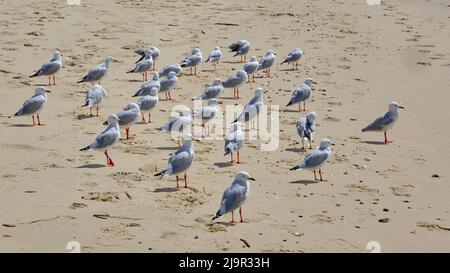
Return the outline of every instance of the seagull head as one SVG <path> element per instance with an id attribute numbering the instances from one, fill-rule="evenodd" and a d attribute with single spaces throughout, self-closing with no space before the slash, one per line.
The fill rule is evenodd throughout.
<path id="1" fill-rule="evenodd" d="M 45 87 L 39 86 L 35 88 L 35 95 L 45 95 L 45 93 L 51 93 L 51 91 L 44 88 Z"/>
<path id="2" fill-rule="evenodd" d="M 257 57 L 255 56 L 251 56 L 250 61 L 251 62 L 256 62 L 257 61 Z"/>
<path id="3" fill-rule="evenodd" d="M 399 104 L 400 103 L 393 101 L 395 102 L 391 102 L 389 105 L 389 111 L 394 111 L 398 109 L 398 108 L 402 109 L 406 109 L 404 107 Z"/>
<path id="4" fill-rule="evenodd" d="M 128 111 L 126 110 L 136 109 L 140 109 L 138 105 L 136 103 L 132 102 L 128 104 L 123 110 Z"/>
<path id="5" fill-rule="evenodd" d="M 159 79 L 159 73 L 158 72 L 154 72 L 153 75 L 152 81 L 153 80 L 154 81 L 158 81 Z"/>
<path id="6" fill-rule="evenodd" d="M 261 96 L 263 93 L 263 89 L 259 87 L 255 89 L 255 98 L 257 96 Z"/>
<path id="7" fill-rule="evenodd" d="M 108 125 L 112 125 L 117 123 L 119 120 L 118 116 L 114 114 L 113 114 L 109 116 L 107 122 Z"/>
<path id="8" fill-rule="evenodd" d="M 156 87 L 152 87 L 149 93 L 150 96 L 157 96 L 158 90 L 158 88 Z"/>
<path id="9" fill-rule="evenodd" d="M 213 98 L 212 98 L 208 100 L 207 105 L 210 106 L 216 106 L 218 103 L 217 99 Z"/>
<path id="10" fill-rule="evenodd" d="M 242 171 L 238 172 L 235 176 L 235 180 L 247 181 L 248 180 L 255 181 L 255 179 L 251 177 L 248 173 L 244 171 Z"/>
<path id="11" fill-rule="evenodd" d="M 190 134 L 183 134 L 181 137 L 182 141 L 182 145 L 185 146 L 190 146 L 192 145 L 192 141 L 200 141 L 196 138 L 195 138 Z"/>
<path id="12" fill-rule="evenodd" d="M 195 48 L 192 50 L 192 54 L 196 54 L 201 53 L 201 52 L 199 48 Z"/>
<path id="13" fill-rule="evenodd" d="M 216 79 L 214 79 L 212 83 L 213 86 L 220 85 L 222 84 L 222 80 L 218 78 Z"/>
<path id="14" fill-rule="evenodd" d="M 323 150 L 328 148 L 331 144 L 331 141 L 327 138 L 325 138 L 321 140 L 320 144 L 319 149 Z"/>
<path id="15" fill-rule="evenodd" d="M 312 87 L 312 84 L 316 84 L 318 83 L 311 78 L 308 78 L 303 82 L 310 87 Z"/>
<path id="16" fill-rule="evenodd" d="M 306 119 L 310 122 L 315 122 L 313 121 L 317 118 L 317 114 L 316 113 L 312 111 L 312 112 L 307 113 L 306 115 Z"/>
<path id="17" fill-rule="evenodd" d="M 234 131 L 233 132 L 242 128 L 239 126 L 241 126 L 240 122 L 235 122 L 231 124 L 231 126 L 230 131 Z"/>
<path id="18" fill-rule="evenodd" d="M 245 71 L 241 70 L 239 70 L 236 75 L 241 78 L 246 79 L 247 77 L 247 73 Z"/>
<path id="19" fill-rule="evenodd" d="M 169 79 L 175 78 L 176 77 L 176 73 L 174 71 L 170 71 L 167 77 Z"/>

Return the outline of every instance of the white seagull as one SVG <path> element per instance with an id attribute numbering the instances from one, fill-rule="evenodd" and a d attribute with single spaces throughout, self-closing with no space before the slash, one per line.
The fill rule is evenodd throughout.
<path id="1" fill-rule="evenodd" d="M 53 78 L 53 85 L 56 85 L 56 79 L 55 74 L 61 69 L 62 65 L 61 53 L 57 51 L 53 54 L 53 58 L 48 62 L 42 65 L 40 69 L 34 74 L 29 77 L 33 77 L 40 76 L 48 76 L 49 84 L 50 87 L 51 83 L 51 78 Z"/>
<path id="2" fill-rule="evenodd" d="M 311 153 L 306 156 L 303 162 L 296 166 L 290 169 L 291 170 L 299 171 L 302 170 L 312 170 L 314 173 L 314 177 L 317 181 L 316 172 L 318 169 L 320 177 L 320 181 L 323 181 L 322 176 L 321 168 L 327 161 L 332 153 L 330 147 L 331 141 L 325 137 L 320 143 L 319 147 Z"/>
<path id="3" fill-rule="evenodd" d="M 403 109 L 405 108 L 402 106 L 397 102 L 391 102 L 389 105 L 388 112 L 387 112 L 382 116 L 376 119 L 370 124 L 366 127 L 362 129 L 362 132 L 373 131 L 380 132 L 384 132 L 384 143 L 388 143 L 387 135 L 387 131 L 392 128 L 397 121 L 399 116 L 398 108 Z"/>
<path id="4" fill-rule="evenodd" d="M 34 117 L 36 114 L 39 127 L 41 125 L 40 118 L 39 114 L 45 105 L 47 101 L 47 94 L 45 93 L 52 93 L 48 90 L 47 90 L 43 87 L 37 87 L 35 90 L 35 94 L 29 99 L 24 102 L 22 107 L 15 113 L 15 116 L 27 116 L 31 115 L 32 116 L 33 124 L 34 127 L 35 123 L 35 119 Z"/>

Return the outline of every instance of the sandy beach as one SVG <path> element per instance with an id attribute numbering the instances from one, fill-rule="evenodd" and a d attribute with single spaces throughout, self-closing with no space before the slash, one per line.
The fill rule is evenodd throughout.
<path id="1" fill-rule="evenodd" d="M 263 0 L 238 1 L 176 0 L 158 2 L 139 0 L 125 1 L 81 0 L 81 5 L 69 5 L 64 1 L 15 1 L 5 0 L 0 13 L 0 96 L 0 252 L 65 252 L 68 241 L 79 241 L 82 252 L 368 252 L 367 242 L 378 241 L 382 252 L 450 252 L 450 171 L 447 167 L 450 160 L 450 92 L 449 2 L 444 0 L 387 0 L 378 5 L 368 5 L 366 0 L 267 1 Z M 275 151 L 261 151 L 259 140 L 247 140 L 241 149 L 241 164 L 228 164 L 229 157 L 223 155 L 223 140 L 204 140 L 195 143 L 195 160 L 188 173 L 191 189 L 177 189 L 174 177 L 159 179 L 152 176 L 164 167 L 177 146 L 169 134 L 157 131 L 169 118 L 173 106 L 180 104 L 193 108 L 192 99 L 216 78 L 226 79 L 244 66 L 227 49 L 228 44 L 242 38 L 253 44 L 249 54 L 261 58 L 270 48 L 278 55 L 271 79 L 256 73 L 256 84 L 241 86 L 239 100 L 232 100 L 232 89 L 225 89 L 221 106 L 247 103 L 256 87 L 263 87 L 265 105 L 280 105 L 279 146 Z M 197 76 L 189 76 L 185 68 L 170 101 L 160 101 L 150 124 L 136 124 L 131 128 L 132 140 L 123 139 L 109 151 L 117 166 L 107 168 L 104 155 L 99 151 L 79 152 L 105 128 L 102 124 L 109 116 L 137 99 L 131 97 L 142 84 L 140 74 L 125 74 L 139 57 L 133 50 L 150 44 L 157 46 L 162 52 L 156 68 L 179 62 L 195 47 L 202 49 L 204 60 L 215 46 L 221 46 L 223 59 L 215 72 L 211 63 L 201 63 Z M 311 150 L 302 150 L 294 123 L 307 112 L 285 107 L 295 87 L 309 77 L 318 82 L 306 107 L 318 115 L 314 148 L 326 137 L 332 140 L 332 156 L 322 170 L 327 181 L 315 182 L 312 171 L 290 172 Z M 210 220 L 217 209 L 224 190 L 242 169 L 256 178 L 244 208 L 245 223 L 231 223 L 229 214 L 215 221 Z M 81 107 L 90 83 L 77 83 L 89 69 L 100 63 L 107 55 L 116 58 L 102 84 L 108 93 L 97 117 L 88 117 L 89 110 Z M 386 111 L 391 100 L 406 106 L 388 137 L 394 142 L 384 145 L 382 133 L 361 133 L 361 129 Z M 40 116 L 44 126 L 31 126 L 31 117 L 11 117 L 32 94 L 38 84 L 52 91 Z M 47 77 L 28 78 L 57 50 L 63 54 L 63 68 L 56 76 L 57 86 L 47 86 Z M 295 46 L 306 52 L 295 72 L 289 64 L 279 64 Z"/>

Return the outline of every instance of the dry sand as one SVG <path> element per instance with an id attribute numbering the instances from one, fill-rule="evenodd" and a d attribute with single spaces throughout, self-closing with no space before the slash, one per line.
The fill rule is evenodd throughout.
<path id="1" fill-rule="evenodd" d="M 387 0 L 380 6 L 368 6 L 365 0 L 339 1 L 171 1 L 155 3 L 148 1 L 81 1 L 82 6 L 69 6 L 63 1 L 7 1 L 2 2 L 0 17 L 0 125 L 1 129 L 0 144 L 0 252 L 65 252 L 67 241 L 79 241 L 83 252 L 205 252 L 209 251 L 266 252 L 366 252 L 367 241 L 379 241 L 383 252 L 450 251 L 449 179 L 450 85 L 449 1 Z M 241 67 L 225 48 L 229 42 L 245 38 L 253 44 L 251 55 L 262 56 L 268 48 L 279 54 L 273 78 L 257 78 L 258 85 L 264 86 L 266 103 L 284 106 L 290 98 L 292 87 L 310 76 L 319 82 L 307 107 L 319 114 L 315 146 L 322 137 L 330 137 L 334 142 L 332 159 L 323 169 L 328 182 L 312 183 L 312 172 L 289 172 L 308 152 L 300 151 L 294 123 L 303 112 L 280 112 L 280 147 L 274 152 L 259 151 L 259 141 L 247 142 L 241 153 L 242 164 L 229 166 L 223 154 L 223 141 L 196 142 L 196 159 L 189 173 L 193 190 L 176 190 L 173 178 L 161 180 L 153 178 L 154 171 L 164 167 L 176 144 L 169 136 L 154 130 L 167 120 L 173 105 L 183 103 L 192 106 L 190 100 L 217 76 L 225 79 Z M 172 102 L 161 101 L 153 116 L 154 123 L 134 126 L 130 133 L 138 135 L 133 140 L 121 142 L 109 151 L 117 165 L 113 168 L 104 167 L 104 155 L 98 152 L 78 152 L 102 130 L 106 115 L 117 112 L 132 100 L 131 95 L 141 86 L 139 75 L 125 73 L 136 60 L 133 50 L 150 42 L 161 49 L 161 57 L 156 67 L 178 62 L 194 47 L 199 47 L 206 56 L 214 46 L 221 45 L 225 62 L 220 64 L 218 73 L 210 72 L 211 64 L 201 64 L 199 76 L 182 76 Z M 46 78 L 27 78 L 58 49 L 64 54 L 64 65 L 41 117 L 46 126 L 31 128 L 29 117 L 9 118 L 33 92 L 35 85 L 48 83 Z M 223 191 L 238 170 L 246 170 L 258 180 L 252 185 L 250 198 L 244 207 L 245 224 L 229 224 L 230 214 L 215 223 L 208 221 L 217 208 Z M 107 55 L 117 58 L 103 84 L 109 93 L 98 118 L 85 118 L 88 110 L 80 107 L 90 84 L 75 84 L 83 75 Z M 399 122 L 389 135 L 394 142 L 386 146 L 375 143 L 383 139 L 381 133 L 360 134 L 360 129 L 385 111 L 391 100 L 397 100 L 408 109 L 401 112 Z M 290 65 L 279 65 L 283 57 L 294 47 L 301 47 L 306 54 L 297 72 L 290 71 Z M 245 103 L 253 94 L 255 85 L 242 87 L 240 103 Z M 215 23 L 233 23 L 239 26 L 214 25 Z M 224 104 L 235 104 L 233 100 L 223 99 Z M 389 217 L 388 224 L 377 221 Z M 229 97 L 232 91 L 227 89 L 224 96 Z M 250 244 L 247 248 L 241 238 Z"/>

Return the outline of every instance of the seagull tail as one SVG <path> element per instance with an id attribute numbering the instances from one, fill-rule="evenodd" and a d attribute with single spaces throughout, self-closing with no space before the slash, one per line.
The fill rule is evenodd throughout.
<path id="1" fill-rule="evenodd" d="M 90 149 L 90 145 L 88 146 L 87 146 L 79 150 L 80 151 L 86 151 Z"/>
<path id="2" fill-rule="evenodd" d="M 208 57 L 205 62 L 205 63 L 210 61 L 210 57 Z"/>
<path id="3" fill-rule="evenodd" d="M 80 81 L 76 82 L 79 83 L 86 82 L 87 78 L 87 76 L 83 77 Z"/>
<path id="4" fill-rule="evenodd" d="M 222 216 L 222 214 L 220 214 L 220 210 L 216 212 L 211 219 L 212 220 L 214 220 Z"/>
<path id="5" fill-rule="evenodd" d="M 39 75 L 40 71 L 39 69 L 38 71 L 33 74 L 34 75 L 29 76 L 29 78 L 35 77 Z"/>
<path id="6" fill-rule="evenodd" d="M 287 63 L 287 59 L 285 59 L 281 64 Z"/>
<path id="7" fill-rule="evenodd" d="M 300 165 L 298 165 L 292 168 L 290 168 L 290 170 L 299 171 L 303 169 Z"/>
<path id="8" fill-rule="evenodd" d="M 167 170 L 165 169 L 155 174 L 154 177 L 158 177 L 159 176 L 161 180 L 165 175 Z"/>
<path id="9" fill-rule="evenodd" d="M 141 58 L 135 62 L 135 64 L 138 63 L 145 58 L 145 53 L 142 57 L 141 55 Z"/>
<path id="10" fill-rule="evenodd" d="M 133 73 L 134 71 L 134 69 L 132 69 L 126 72 L 127 73 Z"/>
<path id="11" fill-rule="evenodd" d="M 292 102 L 290 100 L 288 104 L 286 104 L 286 107 L 292 105 Z"/>

